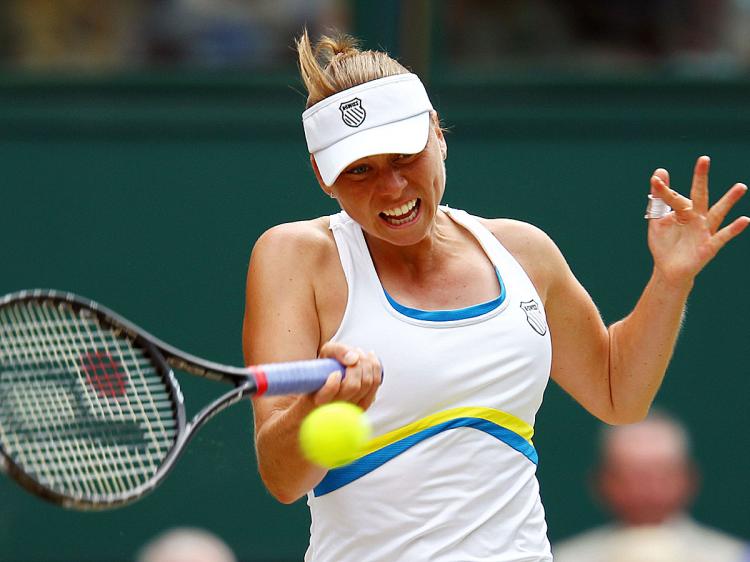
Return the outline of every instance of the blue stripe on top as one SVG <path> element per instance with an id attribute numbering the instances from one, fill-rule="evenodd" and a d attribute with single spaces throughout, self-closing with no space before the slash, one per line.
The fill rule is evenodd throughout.
<path id="1" fill-rule="evenodd" d="M 506 289 L 499 271 L 495 266 L 496 275 L 500 286 L 500 295 L 496 298 L 487 302 L 459 309 L 428 311 L 407 307 L 396 302 L 383 287 L 383 291 L 386 298 L 392 307 L 400 313 L 414 319 L 439 322 L 446 321 L 461 320 L 478 317 L 498 308 L 504 301 L 506 297 Z"/>
<path id="2" fill-rule="evenodd" d="M 473 428 L 484 432 L 497 438 L 525 456 L 534 464 L 538 464 L 538 456 L 534 447 L 523 437 L 512 431 L 482 418 L 463 417 L 453 419 L 418 432 L 375 451 L 349 464 L 339 468 L 329 470 L 325 477 L 313 490 L 316 497 L 327 494 L 352 482 L 371 472 L 415 445 L 433 436 L 447 430 L 463 427 Z"/>

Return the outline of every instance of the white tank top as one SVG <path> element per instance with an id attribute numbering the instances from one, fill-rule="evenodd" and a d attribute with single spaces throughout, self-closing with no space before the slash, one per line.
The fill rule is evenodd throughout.
<path id="1" fill-rule="evenodd" d="M 323 481 L 307 495 L 311 514 L 311 541 L 304 560 L 311 562 L 422 561 L 467 562 L 471 561 L 536 562 L 552 560 L 536 475 L 537 455 L 532 443 L 533 425 L 550 374 L 551 344 L 541 299 L 521 266 L 487 229 L 466 212 L 441 207 L 452 219 L 475 236 L 498 273 L 500 296 L 492 301 L 459 310 L 421 311 L 402 307 L 387 295 L 379 280 L 360 226 L 342 211 L 329 219 L 348 286 L 348 299 L 341 325 L 332 339 L 376 353 L 384 366 L 384 380 L 368 413 L 376 438 L 359 459 L 344 467 L 329 471 Z"/>

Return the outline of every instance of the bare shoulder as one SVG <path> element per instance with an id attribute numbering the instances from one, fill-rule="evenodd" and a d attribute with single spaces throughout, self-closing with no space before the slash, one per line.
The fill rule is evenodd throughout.
<path id="1" fill-rule="evenodd" d="M 301 252 L 308 253 L 324 252 L 332 246 L 333 240 L 328 227 L 329 221 L 328 217 L 321 217 L 316 219 L 279 224 L 265 231 L 256 242 L 253 252 L 264 251 L 271 249 L 276 253 L 283 251 Z"/>
<path id="2" fill-rule="evenodd" d="M 561 272 L 568 270 L 567 264 L 554 241 L 541 229 L 528 223 L 511 219 L 489 219 L 479 218 L 480 222 L 491 232 L 522 266 L 544 300 L 550 286 Z"/>
<path id="3" fill-rule="evenodd" d="M 313 278 L 316 273 L 338 260 L 335 241 L 331 232 L 328 227 L 329 221 L 328 217 L 321 217 L 316 219 L 280 224 L 265 231 L 256 242 L 250 258 L 250 266 L 261 271 L 278 272 L 294 269 L 299 273 L 306 272 Z"/>
<path id="4" fill-rule="evenodd" d="M 512 219 L 501 218 L 491 219 L 479 218 L 480 222 L 494 234 L 508 250 L 514 253 L 531 251 L 535 253 L 541 251 L 550 251 L 556 249 L 556 246 L 549 236 L 542 230 L 532 224 Z"/>
<path id="5" fill-rule="evenodd" d="M 322 217 L 317 219 L 280 224 L 264 232 L 255 243 L 250 259 L 247 278 L 247 298 L 253 297 L 267 299 L 276 294 L 281 301 L 291 302 L 294 295 L 303 300 L 308 299 L 314 304 L 316 293 L 330 281 L 338 261 L 338 255 L 335 242 L 329 228 L 329 217 Z"/>
<path id="6" fill-rule="evenodd" d="M 328 229 L 328 217 L 306 221 L 287 223 L 272 227 L 259 237 L 253 248 L 247 273 L 244 330 L 243 342 L 247 364 L 315 357 L 319 342 L 319 320 L 316 309 L 317 295 L 321 283 L 325 283 L 332 258 L 336 259 L 335 243 Z"/>

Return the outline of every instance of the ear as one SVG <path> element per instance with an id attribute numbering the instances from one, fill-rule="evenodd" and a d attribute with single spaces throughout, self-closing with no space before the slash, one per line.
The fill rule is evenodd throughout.
<path id="1" fill-rule="evenodd" d="M 438 140 L 439 145 L 443 160 L 446 160 L 447 156 L 447 146 L 444 135 L 442 130 L 437 112 L 433 111 L 431 114 L 431 124 L 434 131 Z"/>
<path id="2" fill-rule="evenodd" d="M 332 198 L 335 198 L 332 188 L 327 186 L 324 182 L 320 173 L 319 169 L 315 160 L 314 155 L 310 154 L 310 161 L 317 181 L 320 187 L 324 192 L 327 195 Z"/>

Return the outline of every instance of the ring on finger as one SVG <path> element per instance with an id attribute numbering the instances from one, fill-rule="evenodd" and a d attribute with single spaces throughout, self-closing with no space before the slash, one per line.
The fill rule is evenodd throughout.
<path id="1" fill-rule="evenodd" d="M 649 194 L 648 197 L 648 201 L 644 218 L 648 220 L 653 219 L 658 219 L 662 218 L 672 211 L 671 207 L 662 199 Z"/>

